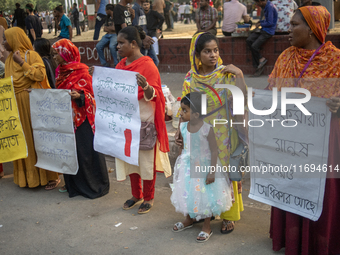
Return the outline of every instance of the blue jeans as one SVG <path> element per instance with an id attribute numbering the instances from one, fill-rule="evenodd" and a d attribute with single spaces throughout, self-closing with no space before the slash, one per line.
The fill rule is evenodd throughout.
<path id="1" fill-rule="evenodd" d="M 103 66 L 107 66 L 110 64 L 106 62 L 104 55 L 104 50 L 105 46 L 109 45 L 109 48 L 112 56 L 114 60 L 114 65 L 116 66 L 118 63 L 116 46 L 117 42 L 117 36 L 114 32 L 114 34 L 107 34 L 103 36 L 101 40 L 97 43 L 96 48 L 100 61 Z"/>
<path id="2" fill-rule="evenodd" d="M 105 22 L 106 15 L 100 13 L 96 15 L 101 18 L 101 21 L 100 21 L 97 19 L 96 18 L 95 29 L 93 39 L 94 40 L 98 40 L 100 32 L 101 27 L 102 27 Z"/>
<path id="3" fill-rule="evenodd" d="M 151 45 L 149 50 L 144 49 L 144 47 L 141 48 L 141 52 L 144 56 L 146 51 L 147 51 L 147 56 L 149 56 L 153 61 L 156 66 L 158 66 L 159 62 L 159 60 L 154 49 L 152 45 Z"/>

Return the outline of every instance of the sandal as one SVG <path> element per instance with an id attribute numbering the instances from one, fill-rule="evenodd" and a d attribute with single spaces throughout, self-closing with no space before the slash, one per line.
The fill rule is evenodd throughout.
<path id="1" fill-rule="evenodd" d="M 59 189 L 59 192 L 63 193 L 67 192 L 67 189 L 65 185 L 63 187 Z"/>
<path id="2" fill-rule="evenodd" d="M 173 227 L 172 230 L 174 232 L 180 232 L 186 229 L 193 227 L 193 224 L 189 225 L 185 227 L 183 223 L 182 222 L 178 222 L 174 224 L 174 228 L 176 225 L 177 229 L 176 231 Z"/>
<path id="3" fill-rule="evenodd" d="M 130 199 L 128 200 L 124 203 L 124 204 L 122 208 L 124 210 L 128 210 L 132 208 L 141 202 L 145 201 L 143 199 L 136 201 L 135 201 L 131 199 Z M 127 206 L 129 207 L 124 207 L 125 204 L 129 205 Z"/>
<path id="4" fill-rule="evenodd" d="M 202 231 L 198 234 L 197 238 L 204 238 L 203 240 L 201 239 L 197 239 L 195 240 L 199 243 L 203 243 L 209 240 L 209 239 L 213 233 L 213 231 L 209 232 L 211 233 L 209 234 L 203 231 Z"/>
<path id="5" fill-rule="evenodd" d="M 261 67 L 265 67 L 264 66 L 267 62 L 269 60 L 265 59 L 263 60 L 265 61 L 260 62 L 257 68 L 257 70 L 263 68 Z"/>
<path id="6" fill-rule="evenodd" d="M 61 181 L 61 179 L 60 179 L 53 181 L 49 181 L 47 185 L 45 186 L 45 190 L 52 190 L 56 188 L 57 188 L 57 187 Z"/>
<path id="7" fill-rule="evenodd" d="M 151 204 L 147 203 L 142 203 L 139 208 L 139 210 L 142 209 L 146 209 L 143 211 L 138 211 L 138 214 L 145 214 L 149 212 L 151 210 L 152 206 Z"/>
<path id="8" fill-rule="evenodd" d="M 222 224 L 221 232 L 222 234 L 226 234 L 231 233 L 234 229 L 234 221 L 224 220 L 223 219 Z M 232 229 L 229 228 L 229 231 L 228 229 L 228 225 L 230 228 L 230 224 L 232 224 Z M 225 230 L 222 230 L 222 228 L 225 228 Z"/>

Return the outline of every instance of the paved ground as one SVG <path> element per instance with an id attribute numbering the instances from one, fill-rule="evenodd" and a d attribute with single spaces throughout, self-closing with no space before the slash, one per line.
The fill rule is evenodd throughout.
<path id="1" fill-rule="evenodd" d="M 56 190 L 46 191 L 42 188 L 29 189 L 17 187 L 13 182 L 13 167 L 11 163 L 4 164 L 5 178 L 0 180 L 0 254 L 24 254 L 167 254 L 245 254 L 284 254 L 284 251 L 274 253 L 271 249 L 271 241 L 268 234 L 270 217 L 270 207 L 252 200 L 248 198 L 249 186 L 249 179 L 245 179 L 243 196 L 245 209 L 233 233 L 226 235 L 220 233 L 221 220 L 212 221 L 213 236 L 206 244 L 196 244 L 195 239 L 201 228 L 200 224 L 181 233 L 173 233 L 171 229 L 174 223 L 183 219 L 181 214 L 176 213 L 169 200 L 171 193 L 169 185 L 172 181 L 172 177 L 166 179 L 163 174 L 157 174 L 155 203 L 150 213 L 143 215 L 137 215 L 137 207 L 125 212 L 121 207 L 125 200 L 131 197 L 129 181 L 117 182 L 115 178 L 115 168 L 112 159 L 108 157 L 107 162 L 111 184 L 110 193 L 102 198 L 91 200 L 82 197 L 68 198 L 67 194 L 60 193 Z M 180 95 L 184 74 L 171 74 L 161 73 L 163 83 L 168 85 L 175 96 Z M 266 77 L 261 78 L 247 78 L 247 84 L 252 87 L 262 88 L 266 86 Z M 129 229 L 137 226 L 136 230 Z M 116 227 L 120 222 L 120 226 Z"/>
<path id="2" fill-rule="evenodd" d="M 30 189 L 17 187 L 13 182 L 12 164 L 5 163 L 5 178 L 0 180 L 0 254 L 160 254 L 233 254 L 283 254 L 283 252 L 275 253 L 271 251 L 271 241 L 268 237 L 269 222 L 270 214 L 269 207 L 251 200 L 247 196 L 250 184 L 247 180 L 244 186 L 244 198 L 245 210 L 242 214 L 242 218 L 237 224 L 234 232 L 227 235 L 220 234 L 221 219 L 212 222 L 213 235 L 206 244 L 196 244 L 195 239 L 202 225 L 198 224 L 193 228 L 180 233 L 173 233 L 171 229 L 173 224 L 184 217 L 180 214 L 176 213 L 169 200 L 171 193 L 168 184 L 172 178 L 165 179 L 162 174 L 158 174 L 156 185 L 155 205 L 147 215 L 137 215 L 137 207 L 127 211 L 121 209 L 123 202 L 130 197 L 130 190 L 129 181 L 121 182 L 116 182 L 114 170 L 110 175 L 111 185 L 110 193 L 102 198 L 91 200 L 81 197 L 70 198 L 64 193 L 60 193 L 56 190 L 46 191 L 42 188 Z M 119 227 L 114 226 L 122 222 Z M 138 228 L 134 230 L 130 230 L 134 227 Z"/>

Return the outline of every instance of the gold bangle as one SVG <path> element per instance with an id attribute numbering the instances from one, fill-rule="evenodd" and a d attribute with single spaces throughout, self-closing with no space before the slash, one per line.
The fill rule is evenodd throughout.
<path id="1" fill-rule="evenodd" d="M 147 85 L 141 88 L 144 90 L 145 92 L 149 87 L 149 85 L 147 81 Z"/>

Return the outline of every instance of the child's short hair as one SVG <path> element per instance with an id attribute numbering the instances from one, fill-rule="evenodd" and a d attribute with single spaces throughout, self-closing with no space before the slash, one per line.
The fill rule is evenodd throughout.
<path id="1" fill-rule="evenodd" d="M 200 118 L 201 116 L 201 93 L 197 92 L 193 92 L 189 93 L 181 99 L 181 103 L 182 103 L 187 106 L 193 111 L 191 112 L 195 112 L 199 113 Z"/>

